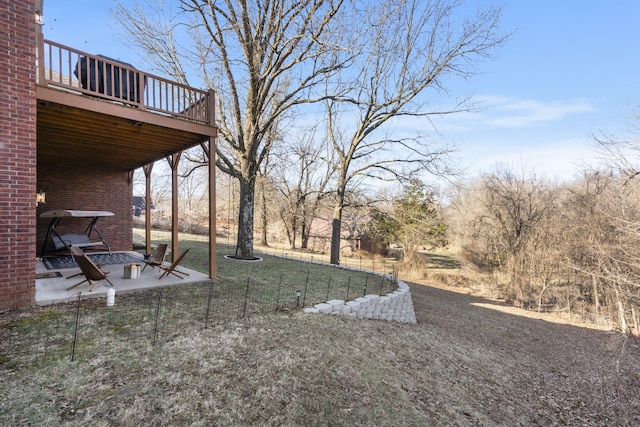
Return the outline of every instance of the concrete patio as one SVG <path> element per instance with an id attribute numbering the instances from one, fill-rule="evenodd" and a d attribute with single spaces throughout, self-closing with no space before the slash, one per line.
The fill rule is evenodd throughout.
<path id="1" fill-rule="evenodd" d="M 69 291 L 68 288 L 83 280 L 84 276 L 77 276 L 67 280 L 68 277 L 80 272 L 79 267 L 48 270 L 42 262 L 38 260 L 36 273 L 40 278 L 36 278 L 36 305 L 43 305 L 72 301 L 76 299 L 79 292 L 85 297 L 92 296 L 106 298 L 106 290 L 111 287 L 106 281 L 99 285 L 92 291 L 89 290 L 93 286 L 85 283 Z M 207 274 L 202 273 L 179 266 L 178 269 L 189 274 L 183 280 L 173 275 L 167 275 L 161 279 L 159 278 L 163 271 L 157 268 L 148 267 L 140 274 L 138 278 L 132 279 L 125 278 L 125 264 L 113 264 L 100 267 L 105 272 L 109 272 L 109 280 L 113 283 L 116 294 L 116 302 L 118 293 L 128 292 L 136 290 L 195 283 L 210 280 Z M 143 256 L 136 252 L 125 252 L 128 254 L 138 258 L 141 270 L 144 265 Z M 45 274 L 52 277 L 40 277 Z"/>

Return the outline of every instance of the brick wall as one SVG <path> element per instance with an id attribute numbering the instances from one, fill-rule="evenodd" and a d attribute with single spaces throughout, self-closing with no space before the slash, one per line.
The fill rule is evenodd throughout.
<path id="1" fill-rule="evenodd" d="M 0 0 L 0 78 L 0 312 L 32 304 L 35 296 L 35 221 L 36 163 L 36 108 L 35 91 L 36 71 L 35 67 L 36 31 L 34 0 Z"/>
<path id="2" fill-rule="evenodd" d="M 43 212 L 50 210 L 64 209 L 85 210 L 99 210 L 110 211 L 114 213 L 114 217 L 106 217 L 98 219 L 97 228 L 113 250 L 132 250 L 132 186 L 128 182 L 128 174 L 125 172 L 109 170 L 92 165 L 66 164 L 63 159 L 54 163 L 38 162 L 38 173 L 37 188 L 46 192 L 46 204 L 39 206 L 37 210 L 38 215 L 37 224 L 37 249 L 39 254 L 45 238 L 50 219 L 42 219 L 38 216 Z M 63 219 L 58 228 L 60 234 L 72 233 L 77 234 L 82 234 L 89 223 L 90 219 Z"/>

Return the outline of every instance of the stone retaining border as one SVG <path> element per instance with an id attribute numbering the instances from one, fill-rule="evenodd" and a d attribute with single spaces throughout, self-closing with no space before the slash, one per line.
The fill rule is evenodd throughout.
<path id="1" fill-rule="evenodd" d="M 361 318 L 376 319 L 406 323 L 416 323 L 416 317 L 411 298 L 409 286 L 405 283 L 398 280 L 398 289 L 391 293 L 382 296 L 371 294 L 346 302 L 342 300 L 332 300 L 304 309 L 304 313 L 310 313 L 329 314 L 347 316 L 355 318 Z"/>
<path id="2" fill-rule="evenodd" d="M 317 304 L 313 307 L 309 307 L 302 310 L 306 313 L 311 313 L 341 315 L 356 318 L 362 318 L 377 319 L 407 323 L 417 323 L 410 293 L 409 285 L 397 279 L 398 289 L 391 293 L 381 296 L 373 294 L 366 295 L 347 302 L 343 300 L 331 300 L 324 303 Z M 298 261 L 314 264 L 329 265 L 325 263 L 311 260 L 301 259 Z M 334 267 L 348 270 L 367 271 L 345 266 L 334 266 Z M 283 257 L 275 254 L 271 256 L 290 259 L 295 259 L 297 258 Z M 373 272 L 382 276 L 383 274 Z"/>

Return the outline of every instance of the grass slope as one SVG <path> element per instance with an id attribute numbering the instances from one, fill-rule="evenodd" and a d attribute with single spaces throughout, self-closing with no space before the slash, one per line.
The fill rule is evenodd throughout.
<path id="1" fill-rule="evenodd" d="M 616 334 L 529 318 L 516 313 L 501 313 L 499 302 L 421 285 L 411 285 L 418 323 L 414 325 L 303 314 L 298 312 L 258 315 L 212 328 L 190 330 L 162 346 L 140 353 L 128 347 L 125 341 L 117 357 L 100 357 L 80 363 L 60 360 L 40 365 L 9 366 L 0 364 L 0 425 L 248 425 L 368 425 L 387 426 L 410 425 L 638 425 L 640 421 L 640 347 Z"/>

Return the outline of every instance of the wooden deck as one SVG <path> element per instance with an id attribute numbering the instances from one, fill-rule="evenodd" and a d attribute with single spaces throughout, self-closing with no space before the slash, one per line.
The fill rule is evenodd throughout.
<path id="1" fill-rule="evenodd" d="M 38 154 L 40 159 L 54 161 L 61 158 L 71 162 L 90 161 L 117 169 L 130 171 L 183 150 L 206 142 L 216 136 L 214 101 L 214 92 L 200 90 L 150 74 L 123 63 L 103 57 L 89 54 L 45 39 L 38 48 L 37 100 L 38 104 Z M 82 67 L 82 63 L 93 65 L 93 70 Z"/>

